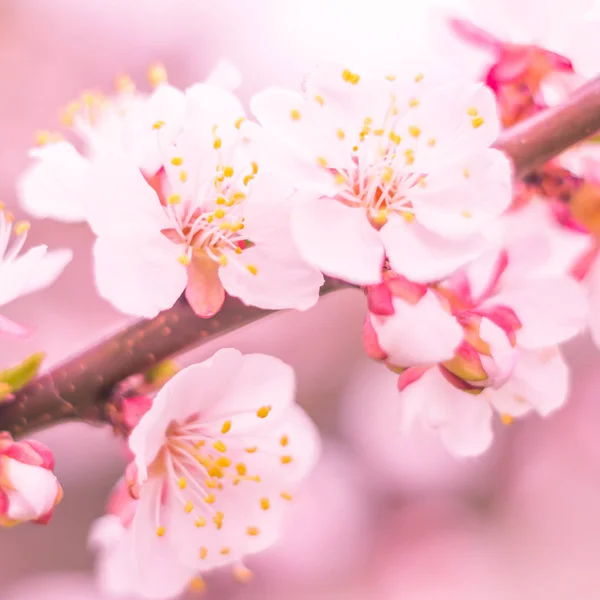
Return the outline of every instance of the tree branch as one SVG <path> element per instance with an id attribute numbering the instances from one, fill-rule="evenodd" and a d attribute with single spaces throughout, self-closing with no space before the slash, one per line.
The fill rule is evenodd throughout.
<path id="1" fill-rule="evenodd" d="M 513 161 L 515 178 L 520 179 L 532 170 L 558 155 L 571 146 L 595 134 L 600 128 L 600 77 L 596 77 L 577 90 L 565 103 L 545 110 L 503 132 L 494 146 L 505 152 Z"/>
<path id="2" fill-rule="evenodd" d="M 227 298 L 223 307 L 217 316 L 207 320 L 197 317 L 183 299 L 154 319 L 137 322 L 128 328 L 35 380 L 17 393 L 13 403 L 0 406 L 0 429 L 19 435 L 49 424 L 65 420 L 80 419 L 99 422 L 106 421 L 106 403 L 116 384 L 134 374 L 144 372 L 159 362 L 216 337 L 268 315 L 273 312 L 246 306 L 234 298 Z M 600 129 L 600 78 L 596 78 L 575 93 L 564 105 L 546 110 L 503 133 L 495 145 L 510 157 L 514 166 L 515 177 L 520 178 L 574 144 L 585 139 Z M 320 292 L 324 295 L 348 286 L 338 281 L 328 280 Z"/>

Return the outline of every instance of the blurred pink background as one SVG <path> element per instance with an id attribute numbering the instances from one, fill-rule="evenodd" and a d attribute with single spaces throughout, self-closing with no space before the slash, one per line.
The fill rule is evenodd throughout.
<path id="1" fill-rule="evenodd" d="M 499 431 L 493 450 L 479 459 L 455 461 L 429 433 L 417 431 L 410 439 L 401 439 L 394 427 L 394 376 L 362 356 L 361 333 L 365 304 L 360 292 L 346 291 L 327 298 L 308 313 L 277 315 L 212 343 L 185 357 L 185 362 L 201 360 L 223 345 L 277 355 L 297 368 L 300 400 L 318 423 L 325 439 L 323 460 L 298 503 L 281 545 L 249 562 L 257 576 L 246 588 L 233 582 L 228 572 L 208 577 L 208 598 L 262 599 L 489 600 L 551 600 L 600 598 L 600 406 L 600 356 L 587 339 L 577 340 L 566 349 L 573 369 L 573 395 L 566 409 L 544 421 L 534 417 Z M 142 84 L 150 62 L 164 61 L 173 83 L 183 86 L 205 77 L 219 60 L 226 57 L 243 71 L 242 99 L 269 84 L 296 85 L 315 59 L 331 54 L 379 65 L 418 59 L 431 41 L 424 26 L 429 2 L 306 0 L 299 2 L 276 0 L 52 0 L 1 0 L 0 5 L 0 57 L 4 83 L 0 100 L 0 198 L 15 210 L 15 180 L 27 163 L 26 153 L 37 129 L 56 127 L 60 108 L 83 89 L 99 88 L 108 92 L 115 75 L 127 72 Z M 123 449 L 106 429 L 68 423 L 37 436 L 54 450 L 65 497 L 49 527 L 24 526 L 0 532 L 0 599 L 49 599 L 102 598 L 93 585 L 93 556 L 85 550 L 89 524 L 102 513 L 107 494 L 123 470 Z M 23 342 L 0 342 L 0 364 L 11 364 L 35 350 L 47 350 L 48 367 L 124 325 L 128 321 L 95 295 L 91 272 L 91 235 L 85 225 L 63 225 L 47 221 L 34 223 L 31 241 L 74 248 L 76 258 L 54 288 L 8 306 L 6 315 L 34 326 L 38 334 Z"/>

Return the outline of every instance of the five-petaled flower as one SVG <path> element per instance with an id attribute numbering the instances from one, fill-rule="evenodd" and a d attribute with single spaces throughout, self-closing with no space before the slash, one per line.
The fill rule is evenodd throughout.
<path id="1" fill-rule="evenodd" d="M 416 419 L 437 430 L 450 450 L 459 455 L 471 455 L 483 452 L 491 444 L 493 408 L 497 410 L 505 424 L 533 410 L 545 416 L 566 402 L 569 388 L 568 369 L 557 348 L 558 344 L 574 336 L 584 328 L 587 309 L 584 291 L 578 283 L 566 276 L 533 277 L 526 280 L 510 278 L 503 282 L 509 261 L 506 251 L 491 251 L 472 264 L 430 289 L 413 287 L 393 276 L 371 290 L 370 311 L 365 330 L 366 347 L 372 356 L 400 369 L 398 384 L 401 394 L 403 427 L 410 428 Z M 462 335 L 457 335 L 457 326 L 462 327 Z"/>
<path id="2" fill-rule="evenodd" d="M 51 252 L 47 252 L 47 246 L 40 245 L 30 249 L 22 255 L 20 253 L 25 243 L 30 226 L 28 222 L 14 222 L 14 217 L 0 206 L 0 306 L 7 304 L 19 297 L 41 289 L 53 283 L 73 257 L 71 251 L 64 249 Z M 4 333 L 16 335 L 23 335 L 28 332 L 26 328 L 0 315 L 0 334 Z M 12 235 L 16 237 L 15 241 L 11 244 Z"/>
<path id="3" fill-rule="evenodd" d="M 162 140 L 163 121 L 154 124 L 154 135 L 158 138 L 164 165 L 152 180 L 144 178 L 136 164 L 114 146 L 98 141 L 86 192 L 87 218 L 98 237 L 94 250 L 97 284 L 100 294 L 124 312 L 151 318 L 160 311 L 171 307 L 184 290 L 188 301 L 198 316 L 213 316 L 223 304 L 226 291 L 248 304 L 270 309 L 290 308 L 305 309 L 316 303 L 323 278 L 319 271 L 302 259 L 291 237 L 289 213 L 293 205 L 292 189 L 278 179 L 260 159 L 263 154 L 260 128 L 245 125 L 242 106 L 235 96 L 214 86 L 199 83 L 186 91 L 186 118 L 175 140 Z"/>
<path id="4" fill-rule="evenodd" d="M 166 384 L 130 436 L 129 445 L 135 456 L 134 467 L 128 469 L 128 481 L 132 494 L 138 499 L 128 515 L 119 510 L 121 530 L 108 523 L 118 534 L 113 541 L 113 552 L 129 552 L 134 559 L 133 576 L 143 579 L 145 588 L 178 589 L 195 573 L 228 564 L 239 565 L 245 556 L 267 548 L 277 539 L 282 519 L 299 484 L 306 476 L 317 458 L 319 444 L 316 430 L 304 412 L 294 403 L 295 383 L 293 369 L 275 357 L 258 354 L 243 355 L 235 349 L 223 349 L 205 362 L 183 369 Z M 104 564 L 110 577 L 110 568 L 121 569 L 119 560 L 110 560 Z"/>
<path id="5" fill-rule="evenodd" d="M 51 519 L 54 508 L 62 498 L 62 489 L 53 473 L 54 461 L 51 451 L 42 444 L 33 440 L 14 442 L 8 432 L 0 432 L 0 527 L 8 527 L 27 521 L 45 524 Z"/>
<path id="6" fill-rule="evenodd" d="M 277 152 L 289 151 L 301 164 L 281 157 L 282 165 L 288 165 L 290 174 L 298 175 L 296 184 L 312 192 L 312 196 L 299 203 L 292 216 L 293 235 L 303 255 L 325 273 L 360 285 L 379 283 L 385 256 L 396 272 L 420 283 L 442 278 L 481 254 L 486 246 L 480 231 L 509 205 L 511 192 L 509 163 L 504 155 L 491 147 L 500 130 L 493 93 L 483 85 L 455 82 L 433 86 L 422 73 L 368 77 L 334 64 L 326 64 L 305 81 L 305 94 L 273 88 L 257 94 L 251 102 L 252 110 L 272 138 L 278 142 Z"/>

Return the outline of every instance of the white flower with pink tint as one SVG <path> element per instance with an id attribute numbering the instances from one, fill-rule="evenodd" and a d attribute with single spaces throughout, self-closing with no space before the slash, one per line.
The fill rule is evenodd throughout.
<path id="1" fill-rule="evenodd" d="M 383 284 L 373 289 L 377 297 L 371 300 L 365 338 L 367 349 L 371 355 L 396 367 L 403 367 L 398 383 L 401 394 L 403 428 L 410 428 L 416 420 L 437 431 L 450 450 L 459 455 L 470 455 L 482 453 L 491 444 L 493 408 L 497 410 L 505 423 L 534 410 L 544 416 L 560 407 L 566 401 L 569 389 L 568 369 L 557 348 L 558 344 L 574 336 L 584 328 L 587 309 L 584 291 L 578 283 L 566 276 L 542 277 L 504 283 L 502 278 L 508 263 L 507 253 L 494 251 L 487 254 L 447 280 L 424 292 L 416 303 L 405 295 L 406 286 Z M 450 313 L 462 329 L 462 339 L 452 355 L 451 346 L 457 341 L 447 315 L 442 321 L 441 308 Z M 412 316 L 410 326 L 398 322 L 408 310 Z M 435 365 L 437 350 L 446 349 L 446 357 Z M 419 339 L 419 330 L 426 332 L 426 343 Z M 419 306 L 424 303 L 434 306 L 427 311 Z M 400 312 L 394 309 L 402 303 L 407 304 Z M 439 329 L 439 348 L 434 344 Z M 431 327 L 436 318 L 441 324 Z M 388 310 L 391 302 L 395 312 Z"/>
<path id="2" fill-rule="evenodd" d="M 8 432 L 0 432 L 0 527 L 6 527 L 29 521 L 45 524 L 51 519 L 54 508 L 62 498 L 62 489 L 53 473 L 54 461 L 51 451 L 42 444 L 33 440 L 14 442 Z"/>
<path id="3" fill-rule="evenodd" d="M 36 217 L 71 222 L 86 221 L 85 197 L 90 169 L 90 159 L 94 158 L 95 140 L 101 139 L 106 144 L 113 145 L 129 157 L 146 177 L 151 179 L 162 166 L 160 146 L 153 124 L 160 121 L 165 123 L 161 133 L 161 144 L 173 140 L 179 132 L 184 118 L 185 97 L 183 92 L 168 84 L 166 72 L 162 66 L 156 65 L 149 70 L 148 77 L 155 90 L 149 94 L 139 92 L 130 78 L 126 76 L 119 77 L 116 82 L 117 93 L 107 97 L 100 94 L 87 92 L 65 108 L 63 119 L 76 145 L 55 133 L 41 131 L 38 135 L 38 147 L 31 150 L 29 154 L 35 161 L 22 176 L 19 182 L 18 191 L 23 208 Z M 239 72 L 231 65 L 223 61 L 210 75 L 207 82 L 233 90 L 240 82 Z"/>
<path id="4" fill-rule="evenodd" d="M 15 223 L 12 215 L 3 210 L 0 205 L 0 307 L 22 296 L 46 287 L 52 284 L 70 261 L 72 257 L 71 251 L 64 249 L 51 252 L 47 252 L 47 246 L 41 245 L 32 248 L 23 254 L 20 253 L 24 246 L 29 228 L 29 223 L 23 221 Z M 5 333 L 16 335 L 23 335 L 27 333 L 27 329 L 0 314 L 0 334 Z M 11 244 L 11 239 L 14 235 L 15 239 Z"/>
<path id="5" fill-rule="evenodd" d="M 290 212 L 293 206 L 292 189 L 269 172 L 269 165 L 262 162 L 260 145 L 249 138 L 262 135 L 258 128 L 244 125 L 243 107 L 234 95 L 206 84 L 198 84 L 186 92 L 186 119 L 176 140 L 162 140 L 163 121 L 154 124 L 154 133 L 159 140 L 164 165 L 152 182 L 147 181 L 131 158 L 111 146 L 98 143 L 86 192 L 88 222 L 98 237 L 94 250 L 97 284 L 100 294 L 123 312 L 151 318 L 160 311 L 171 307 L 183 292 L 196 314 L 205 317 L 212 316 L 221 308 L 226 291 L 247 304 L 269 309 L 294 308 L 304 310 L 316 303 L 323 278 L 319 271 L 303 260 L 294 243 L 290 229 Z"/>
<path id="6" fill-rule="evenodd" d="M 386 256 L 394 270 L 414 281 L 427 282 L 444 277 L 483 252 L 487 244 L 480 231 L 509 205 L 511 192 L 509 161 L 498 151 L 490 148 L 500 129 L 493 93 L 483 85 L 455 82 L 435 86 L 422 73 L 369 77 L 336 65 L 326 65 L 307 78 L 304 94 L 273 88 L 257 94 L 250 103 L 254 113 L 278 145 L 277 153 L 289 152 L 302 164 L 295 166 L 285 159 L 299 186 L 309 188 L 312 197 L 297 205 L 292 222 L 294 237 L 303 255 L 324 273 L 358 284 L 378 283 Z"/>
<path id="7" fill-rule="evenodd" d="M 298 486 L 308 474 L 317 458 L 319 442 L 316 430 L 304 412 L 294 403 L 295 381 L 293 370 L 277 358 L 259 354 L 243 355 L 233 348 L 218 351 L 211 359 L 182 370 L 166 384 L 130 436 L 130 447 L 135 457 L 135 466 L 128 470 L 131 491 L 138 499 L 130 519 L 121 520 L 126 536 L 123 540 L 117 531 L 115 547 L 133 556 L 138 576 L 145 582 L 157 580 L 171 562 L 175 564 L 172 582 L 175 587 L 196 571 L 204 571 L 226 564 L 239 565 L 244 557 L 270 547 L 277 538 L 283 518 Z M 112 561 L 116 569 L 120 561 Z"/>

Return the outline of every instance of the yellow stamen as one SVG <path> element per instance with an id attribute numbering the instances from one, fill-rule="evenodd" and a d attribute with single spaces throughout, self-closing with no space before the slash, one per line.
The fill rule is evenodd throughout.
<path id="1" fill-rule="evenodd" d="M 478 116 L 472 119 L 472 125 L 474 129 L 478 128 L 484 124 L 484 120 L 483 118 Z"/>
<path id="2" fill-rule="evenodd" d="M 221 138 L 216 138 L 213 143 L 214 150 L 215 149 L 220 149 L 222 145 L 222 142 Z"/>
<path id="3" fill-rule="evenodd" d="M 296 109 L 292 109 L 290 112 L 290 118 L 294 121 L 298 121 L 301 119 L 301 115 L 300 111 Z"/>
<path id="4" fill-rule="evenodd" d="M 213 517 L 213 522 L 219 530 L 222 528 L 224 516 L 224 513 L 220 511 L 217 511 Z"/>
<path id="5" fill-rule="evenodd" d="M 246 467 L 245 463 L 238 463 L 236 466 L 236 470 L 239 475 L 241 476 L 245 476 L 247 472 L 247 465 Z"/>
<path id="6" fill-rule="evenodd" d="M 289 436 L 285 434 L 281 436 L 280 441 L 281 446 L 285 447 L 286 446 L 289 444 Z"/>
<path id="7" fill-rule="evenodd" d="M 249 173 L 248 175 L 244 176 L 243 180 L 243 184 L 246 185 L 255 177 Z"/>
<path id="8" fill-rule="evenodd" d="M 168 204 L 172 205 L 176 205 L 181 203 L 181 196 L 178 194 L 173 194 L 169 196 L 167 200 Z"/>
<path id="9" fill-rule="evenodd" d="M 228 457 L 222 456 L 216 460 L 216 464 L 220 467 L 221 467 L 225 468 L 230 466 L 231 465 L 231 461 Z"/>
<path id="10" fill-rule="evenodd" d="M 224 453 L 228 450 L 224 443 L 223 443 L 220 439 L 213 444 L 213 448 L 219 452 Z"/>
<path id="11" fill-rule="evenodd" d="M 165 124 L 165 122 L 161 120 L 157 120 L 159 121 L 154 122 L 152 126 L 152 127 L 154 130 L 158 130 L 162 128 Z"/>
<path id="12" fill-rule="evenodd" d="M 434 147 L 436 143 L 436 139 L 435 138 L 431 138 L 427 141 L 427 145 L 430 147 Z"/>
<path id="13" fill-rule="evenodd" d="M 478 111 L 477 108 L 473 107 L 469 107 L 467 110 L 467 114 L 470 116 L 475 117 L 478 115 Z"/>
<path id="14" fill-rule="evenodd" d="M 271 406 L 262 406 L 262 407 L 258 409 L 256 415 L 260 418 L 266 418 L 270 412 L 272 408 Z"/>
<path id="15" fill-rule="evenodd" d="M 291 455 L 285 455 L 280 458 L 282 464 L 288 464 L 292 462 L 293 458 Z"/>
<path id="16" fill-rule="evenodd" d="M 232 422 L 231 424 L 231 420 L 226 420 L 223 424 L 221 431 L 222 434 L 225 434 L 229 432 L 231 428 Z"/>
<path id="17" fill-rule="evenodd" d="M 255 175 L 258 173 L 259 167 L 257 162 L 253 161 L 251 163 L 252 170 L 254 175 Z"/>
<path id="18" fill-rule="evenodd" d="M 202 592 L 206 589 L 206 585 L 204 581 L 201 577 L 197 576 L 191 579 L 189 585 L 190 590 L 194 592 Z M 201 554 L 200 558 L 203 558 Z"/>
<path id="19" fill-rule="evenodd" d="M 392 74 L 390 74 L 385 76 L 385 79 L 391 82 L 395 81 L 396 80 L 396 76 Z"/>
<path id="20" fill-rule="evenodd" d="M 220 554 L 223 555 L 228 555 L 230 551 L 231 550 L 227 547 L 223 547 L 222 549 L 221 547 Z"/>
<path id="21" fill-rule="evenodd" d="M 320 95 L 315 95 L 315 99 L 318 104 L 322 106 L 323 106 L 325 102 L 323 97 Z"/>
<path id="22" fill-rule="evenodd" d="M 183 162 L 183 158 L 181 157 L 173 157 L 170 162 L 171 162 L 172 165 L 177 166 L 181 166 Z"/>
<path id="23" fill-rule="evenodd" d="M 19 221 L 21 222 L 16 223 L 14 227 L 14 231 L 15 235 L 19 236 L 24 234 L 25 233 L 30 230 L 31 226 L 30 222 L 24 221 Z"/>
<path id="24" fill-rule="evenodd" d="M 190 264 L 191 260 L 189 256 L 185 254 L 178 256 L 178 260 L 182 265 L 187 266 Z"/>
<path id="25" fill-rule="evenodd" d="M 320 167 L 325 168 L 327 167 L 327 160 L 323 157 L 318 157 L 317 159 L 317 163 Z"/>
<path id="26" fill-rule="evenodd" d="M 409 126 L 408 130 L 411 136 L 412 136 L 416 138 L 421 134 L 421 129 L 417 126 L 411 125 L 413 126 Z"/>
<path id="27" fill-rule="evenodd" d="M 205 518 L 202 517 L 198 517 L 195 521 L 195 526 L 199 528 L 203 527 L 206 525 L 206 521 Z"/>
<path id="28" fill-rule="evenodd" d="M 242 565 L 236 565 L 233 569 L 233 575 L 236 581 L 240 582 L 245 584 L 250 582 L 253 578 L 253 574 L 251 570 Z"/>
<path id="29" fill-rule="evenodd" d="M 229 166 L 225 166 L 223 170 L 223 175 L 226 177 L 232 177 L 234 173 L 234 171 L 233 167 Z"/>
<path id="30" fill-rule="evenodd" d="M 337 173 L 335 176 L 334 180 L 336 184 L 341 185 L 345 184 L 346 183 L 346 179 L 344 175 L 340 173 Z"/>
<path id="31" fill-rule="evenodd" d="M 265 498 L 261 498 L 260 503 L 262 510 L 268 510 L 270 507 L 270 502 L 268 498 L 264 497 Z"/>
<path id="32" fill-rule="evenodd" d="M 254 526 L 249 526 L 247 529 L 247 534 L 251 536 L 255 536 L 259 535 L 260 531 L 260 530 L 258 527 Z"/>
<path id="33" fill-rule="evenodd" d="M 165 532 L 165 528 L 163 526 L 159 526 L 156 530 L 156 534 L 159 538 L 160 537 L 164 536 Z"/>
<path id="34" fill-rule="evenodd" d="M 251 264 L 246 266 L 247 270 L 253 275 L 257 275 L 258 271 L 257 267 L 254 265 Z"/>
<path id="35" fill-rule="evenodd" d="M 424 74 L 420 73 L 415 76 L 415 83 L 416 81 L 418 83 L 424 79 Z"/>
<path id="36" fill-rule="evenodd" d="M 405 221 L 407 222 L 411 222 L 415 219 L 415 215 L 412 213 L 407 212 L 403 212 L 402 215 Z"/>
<path id="37" fill-rule="evenodd" d="M 506 414 L 502 414 L 500 415 L 501 421 L 504 425 L 510 425 L 514 422 L 514 418 L 510 415 Z"/>
<path id="38" fill-rule="evenodd" d="M 339 140 L 343 140 L 345 137 L 345 132 L 341 128 L 336 131 L 336 134 Z"/>
<path id="39" fill-rule="evenodd" d="M 186 171 L 184 170 L 183 169 L 180 173 L 179 177 L 181 182 L 184 183 L 188 180 L 188 175 Z"/>
<path id="40" fill-rule="evenodd" d="M 225 214 L 224 210 L 219 208 L 220 209 L 215 210 L 214 214 L 215 218 L 219 218 L 217 219 L 224 218 Z"/>
<path id="41" fill-rule="evenodd" d="M 411 98 L 409 101 L 409 107 L 417 107 L 420 103 L 418 99 L 416 98 Z"/>
<path id="42" fill-rule="evenodd" d="M 190 513 L 193 511 L 194 507 L 193 503 L 192 502 L 188 500 L 185 504 L 184 507 L 184 511 L 189 514 Z"/>
<path id="43" fill-rule="evenodd" d="M 400 136 L 396 133 L 394 131 L 390 131 L 389 136 L 390 141 L 395 144 L 398 145 L 401 143 L 401 136 Z"/>
<path id="44" fill-rule="evenodd" d="M 178 482 L 179 488 L 183 490 L 184 489 L 186 488 L 187 484 L 186 478 L 182 476 L 179 480 Z"/>
<path id="45" fill-rule="evenodd" d="M 290 501 L 294 500 L 293 499 L 293 496 L 289 493 L 284 491 L 280 493 L 280 497 L 285 500 Z"/>
<path id="46" fill-rule="evenodd" d="M 208 553 L 208 551 L 206 547 L 201 547 L 199 553 L 199 555 L 201 559 L 205 559 L 207 557 Z"/>
<path id="47" fill-rule="evenodd" d="M 245 120 L 245 117 L 239 117 L 235 122 L 234 124 L 237 129 L 241 129 L 240 128 L 242 124 Z"/>
<path id="48" fill-rule="evenodd" d="M 244 450 L 248 453 L 253 453 L 257 452 L 258 448 L 257 446 L 252 446 L 254 447 L 249 447 Z"/>
<path id="49" fill-rule="evenodd" d="M 204 498 L 204 501 L 208 504 L 213 504 L 216 500 L 216 498 L 214 494 L 210 494 Z"/>

